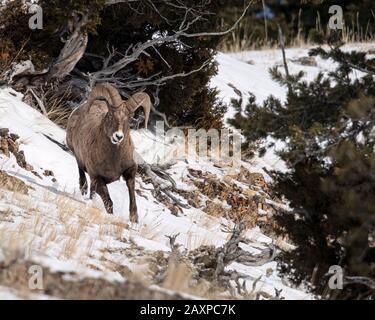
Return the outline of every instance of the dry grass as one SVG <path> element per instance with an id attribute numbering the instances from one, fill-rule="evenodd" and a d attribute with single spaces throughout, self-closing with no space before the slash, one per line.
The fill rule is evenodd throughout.
<path id="1" fill-rule="evenodd" d="M 212 174 L 203 173 L 199 171 L 190 170 L 190 175 L 193 177 L 191 181 L 200 192 L 208 198 L 206 205 L 203 211 L 208 214 L 214 217 L 223 217 L 234 222 L 238 222 L 244 220 L 248 221 L 248 227 L 252 227 L 256 226 L 258 217 L 258 199 L 254 197 L 250 197 L 243 188 L 237 186 L 234 182 L 221 180 L 216 176 Z M 240 175 L 244 174 L 243 169 Z M 252 183 L 250 179 L 247 183 Z"/>
<path id="2" fill-rule="evenodd" d="M 186 236 L 186 240 L 184 244 L 185 247 L 189 250 L 193 250 L 206 245 L 212 245 L 214 241 L 212 240 L 215 238 L 215 234 L 213 231 L 209 231 L 205 234 L 204 235 L 195 233 L 191 229 L 187 234 Z"/>
<path id="3" fill-rule="evenodd" d="M 73 239 L 78 240 L 79 240 L 81 236 L 84 231 L 84 229 L 81 225 L 77 224 L 73 224 L 69 225 L 66 225 L 64 231 L 65 235 Z"/>
<path id="4" fill-rule="evenodd" d="M 21 252 L 25 252 L 25 245 L 28 241 L 28 237 L 26 232 L 27 228 L 28 227 L 24 225 L 20 225 L 16 228 L 7 226 L 8 225 L 4 225 L 0 227 L 0 240 L 1 248 L 6 248 L 7 251 Z"/>
<path id="5" fill-rule="evenodd" d="M 42 238 L 49 232 L 47 232 L 49 229 L 49 225 L 48 220 L 46 221 L 43 216 L 39 213 L 34 215 L 33 215 L 31 224 L 32 226 L 32 233 L 37 236 Z"/>
<path id="6" fill-rule="evenodd" d="M 84 214 L 79 216 L 86 220 L 85 224 L 86 223 L 92 225 L 100 225 L 105 224 L 108 220 L 106 219 L 110 218 L 109 215 L 101 211 L 97 208 L 93 207 L 88 207 L 84 209 Z"/>
<path id="7" fill-rule="evenodd" d="M 48 231 L 46 231 L 46 234 L 41 242 L 40 246 L 41 250 L 45 252 L 49 247 L 51 243 L 57 242 L 58 238 L 58 233 L 57 229 L 52 226 L 51 225 Z"/>
<path id="8" fill-rule="evenodd" d="M 256 37 L 252 23 L 249 19 L 245 19 L 241 22 L 242 28 L 241 34 L 234 32 L 231 34 L 227 41 L 224 41 L 220 48 L 220 51 L 231 53 L 235 53 L 250 50 L 262 50 L 279 49 L 279 41 Z M 344 28 L 341 33 L 341 40 L 345 43 L 356 43 L 371 42 L 375 41 L 375 30 L 374 26 L 375 18 L 375 13 L 371 12 L 373 17 L 367 23 L 365 28 L 361 26 L 359 19 L 359 13 L 349 21 L 344 21 Z M 288 43 L 288 47 L 295 48 L 305 48 L 310 47 L 316 44 L 312 39 L 305 37 L 306 32 L 302 25 L 301 17 L 303 13 L 301 10 L 298 17 L 298 32 L 289 39 L 287 39 Z M 331 31 L 328 27 L 323 25 L 318 11 L 315 21 L 315 27 L 314 31 L 320 34 L 325 38 L 329 37 Z M 277 35 L 275 39 L 279 39 Z"/>
<path id="9" fill-rule="evenodd" d="M 112 231 L 111 225 L 107 224 L 100 224 L 99 227 L 99 238 L 100 240 L 104 240 L 104 238 L 111 235 L 111 229 Z"/>
<path id="10" fill-rule="evenodd" d="M 67 122 L 71 113 L 72 110 L 65 105 L 64 100 L 66 99 L 64 95 L 63 97 L 55 98 L 55 100 L 49 100 L 49 103 L 47 107 L 47 112 L 46 116 L 52 121 L 59 126 L 63 128 L 66 128 Z"/>
<path id="11" fill-rule="evenodd" d="M 160 226 L 162 222 L 161 217 L 155 217 L 152 224 L 148 224 L 141 220 L 140 223 L 139 231 L 139 235 L 146 239 L 151 240 L 156 240 L 160 235 L 160 230 L 159 226 Z"/>
<path id="12" fill-rule="evenodd" d="M 25 252 L 38 251 L 55 256 L 60 259 L 72 259 L 89 257 L 95 245 L 96 240 L 107 236 L 115 240 L 121 240 L 124 232 L 129 227 L 123 219 L 110 216 L 96 208 L 90 207 L 83 203 L 73 200 L 69 197 L 55 194 L 46 190 L 42 194 L 37 193 L 30 195 L 17 192 L 11 192 L 0 189 L 0 195 L 1 203 L 8 206 L 4 212 L 0 212 L 0 219 L 6 221 L 0 228 L 0 241 L 1 247 L 20 249 Z M 22 218 L 21 222 L 14 223 L 18 217 Z"/>
<path id="13" fill-rule="evenodd" d="M 71 212 L 70 212 L 63 207 L 58 206 L 58 215 L 60 222 L 64 223 L 62 224 L 67 224 L 71 215 Z"/>
<path id="14" fill-rule="evenodd" d="M 218 299 L 222 299 L 224 291 L 223 288 L 219 288 L 213 283 L 201 278 L 197 278 L 195 274 L 194 266 L 190 265 L 190 264 L 183 261 L 178 261 L 172 258 L 169 261 L 166 272 L 166 276 L 161 284 L 161 286 L 167 289 L 180 293 L 188 294 L 194 296 L 213 300 Z"/>
<path id="15" fill-rule="evenodd" d="M 9 50 L 11 49 L 7 46 L 7 42 L 3 43 L 1 43 L 0 48 L 0 80 L 3 80 L 8 72 L 12 66 L 13 63 L 18 60 L 20 55 L 22 55 L 23 52 L 28 40 L 27 41 L 23 43 L 19 50 L 15 53 L 14 50 Z"/>
<path id="16" fill-rule="evenodd" d="M 60 88 L 58 84 L 45 84 L 44 86 L 40 86 L 32 90 L 34 91 L 28 91 L 24 98 L 25 102 L 42 111 L 44 115 L 56 124 L 62 128 L 66 128 L 67 122 L 70 115 L 72 111 L 72 109 L 68 103 L 68 101 L 74 101 L 74 98 L 71 87 L 62 84 Z"/>
<path id="17" fill-rule="evenodd" d="M 112 235 L 115 239 L 120 241 L 122 240 L 124 231 L 128 229 L 129 227 L 129 225 L 121 219 L 117 219 L 117 221 L 114 221 L 111 223 L 112 227 Z"/>
<path id="18" fill-rule="evenodd" d="M 77 252 L 78 245 L 78 241 L 77 240 L 72 238 L 68 238 L 65 242 L 63 246 L 62 252 L 61 252 L 63 257 L 67 258 L 65 259 L 70 259 L 74 257 Z"/>
<path id="19" fill-rule="evenodd" d="M 192 278 L 192 270 L 184 263 L 174 263 L 169 263 L 167 270 L 166 276 L 162 284 L 163 287 L 172 290 L 179 292 L 190 292 L 190 285 Z"/>
<path id="20" fill-rule="evenodd" d="M 0 187 L 7 190 L 12 191 L 16 193 L 27 194 L 30 188 L 21 180 L 13 176 L 8 175 L 7 173 L 1 170 L 0 171 Z"/>

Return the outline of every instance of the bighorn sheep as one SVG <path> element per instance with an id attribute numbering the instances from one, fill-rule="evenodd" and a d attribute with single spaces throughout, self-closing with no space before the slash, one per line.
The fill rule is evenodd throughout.
<path id="1" fill-rule="evenodd" d="M 137 222 L 138 218 L 135 194 L 135 177 L 137 169 L 137 165 L 133 157 L 134 147 L 130 134 L 129 117 L 142 105 L 145 115 L 145 124 L 146 130 L 151 108 L 151 102 L 148 94 L 141 92 L 135 94 L 125 101 L 121 97 L 117 89 L 108 84 L 102 84 L 94 87 L 87 101 L 72 113 L 68 121 L 67 130 L 67 143 L 76 158 L 79 171 L 79 182 L 81 193 L 85 194 L 88 190 L 85 172 L 89 174 L 91 180 L 90 199 L 96 192 L 101 197 L 108 213 L 113 213 L 113 204 L 108 191 L 107 184 L 114 182 L 123 176 L 127 184 L 130 202 L 129 209 L 131 222 Z"/>

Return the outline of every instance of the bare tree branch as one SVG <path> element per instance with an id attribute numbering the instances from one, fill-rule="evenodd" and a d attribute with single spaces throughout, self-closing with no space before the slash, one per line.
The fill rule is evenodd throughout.
<path id="1" fill-rule="evenodd" d="M 350 277 L 352 276 L 346 276 L 344 280 L 344 284 L 346 285 L 351 284 L 358 284 L 366 286 L 372 290 L 375 290 L 375 280 L 370 278 L 357 276 Z"/>

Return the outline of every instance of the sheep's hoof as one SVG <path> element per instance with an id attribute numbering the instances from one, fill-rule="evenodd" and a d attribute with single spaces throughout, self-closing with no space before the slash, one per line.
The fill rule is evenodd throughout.
<path id="1" fill-rule="evenodd" d="M 112 215 L 113 213 L 113 204 L 111 203 L 109 204 L 105 204 L 105 208 L 107 212 L 107 213 Z"/>
<path id="2" fill-rule="evenodd" d="M 87 194 L 88 190 L 87 184 L 86 184 L 82 186 L 81 185 L 80 189 L 82 196 L 85 196 Z"/>

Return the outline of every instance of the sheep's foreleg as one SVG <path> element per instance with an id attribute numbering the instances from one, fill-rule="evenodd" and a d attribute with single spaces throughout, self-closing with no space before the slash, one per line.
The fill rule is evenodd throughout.
<path id="1" fill-rule="evenodd" d="M 135 178 L 137 170 L 137 166 L 135 164 L 134 166 L 130 168 L 124 172 L 123 176 L 126 181 L 128 189 L 129 195 L 130 204 L 129 205 L 129 213 L 130 221 L 136 223 L 138 222 L 138 217 L 136 201 L 135 192 Z"/>
<path id="2" fill-rule="evenodd" d="M 102 199 L 107 212 L 110 214 L 113 214 L 113 203 L 110 197 L 109 192 L 107 186 L 103 180 L 99 178 L 91 178 L 91 180 L 90 197 L 94 197 L 93 196 L 96 192 Z"/>

